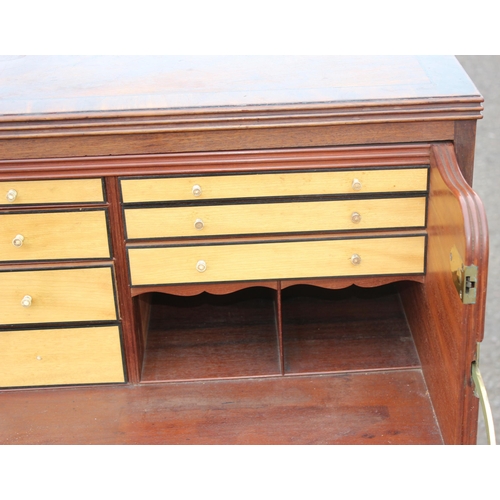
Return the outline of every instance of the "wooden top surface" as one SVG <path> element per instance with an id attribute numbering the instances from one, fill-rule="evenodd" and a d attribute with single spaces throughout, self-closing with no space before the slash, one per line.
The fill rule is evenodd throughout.
<path id="1" fill-rule="evenodd" d="M 131 112 L 210 108 L 260 107 L 292 105 L 336 103 L 362 103 L 368 101 L 389 101 L 405 99 L 442 99 L 462 101 L 464 97 L 479 102 L 483 99 L 455 57 L 447 56 L 99 56 L 0 56 L 0 121 L 8 121 L 55 113 L 59 115 L 116 113 L 123 115 Z"/>

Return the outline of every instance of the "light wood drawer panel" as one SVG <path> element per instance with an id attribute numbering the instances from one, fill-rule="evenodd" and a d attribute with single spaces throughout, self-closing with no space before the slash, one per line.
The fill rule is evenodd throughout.
<path id="1" fill-rule="evenodd" d="M 112 273 L 110 267 L 96 268 L 18 271 L 0 272 L 0 324 L 17 324 L 86 321 L 100 321 L 117 320 Z M 21 303 L 25 296 L 32 298 L 30 307 L 24 307 Z"/>
<path id="2" fill-rule="evenodd" d="M 423 235 L 409 237 L 377 238 L 267 243 L 215 245 L 178 247 L 146 248 L 131 248 L 128 252 L 132 286 L 143 285 L 237 281 L 297 278 L 424 273 L 425 238 Z M 351 262 L 351 257 L 357 253 L 361 258 L 360 264 L 356 265 Z M 206 270 L 202 272 L 197 271 L 197 264 L 200 260 L 206 264 Z"/>
<path id="3" fill-rule="evenodd" d="M 104 201 L 102 183 L 101 179 L 77 179 L 71 180 L 5 181 L 0 182 L 0 205 L 52 204 L 69 203 L 91 203 Z M 7 199 L 9 192 L 12 194 L 12 190 L 16 192 L 15 198 L 12 202 Z"/>
<path id="4" fill-rule="evenodd" d="M 106 217 L 105 210 L 97 211 L 82 211 L 10 214 L 0 214 L 0 261 L 8 261 L 73 259 L 110 258 Z M 19 235 L 23 236 L 22 246 L 16 247 L 12 242 Z"/>
<path id="5" fill-rule="evenodd" d="M 168 201 L 175 200 L 191 200 L 285 196 L 342 194 L 427 191 L 428 168 L 406 168 L 404 169 L 385 169 L 381 170 L 310 172 L 212 176 L 132 179 L 121 179 L 122 198 L 125 203 Z M 202 193 L 198 196 L 194 196 L 192 187 L 196 185 L 200 186 Z M 359 180 L 362 188 L 358 191 L 353 189 L 353 179 Z"/>
<path id="6" fill-rule="evenodd" d="M 161 208 L 125 209 L 125 215 L 128 239 L 174 237 L 187 237 L 221 235 L 278 233 L 371 229 L 380 228 L 424 227 L 426 199 L 422 197 L 416 198 L 404 198 L 369 200 L 347 200 L 320 202 L 257 204 Z M 358 222 L 353 221 L 353 213 L 359 214 L 361 218 Z M 202 225 L 201 230 L 195 227 L 196 222 Z"/>
<path id="7" fill-rule="evenodd" d="M 107 383 L 124 382 L 124 377 L 119 328 L 115 326 L 103 327 L 67 329 L 56 329 L 0 332 L 0 383 L 1 387 Z"/>

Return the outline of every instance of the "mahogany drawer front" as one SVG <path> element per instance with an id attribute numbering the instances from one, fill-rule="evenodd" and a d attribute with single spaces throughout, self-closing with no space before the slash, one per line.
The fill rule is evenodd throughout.
<path id="1" fill-rule="evenodd" d="M 87 259 L 110 258 L 110 253 L 106 215 L 105 210 L 91 210 L 87 211 L 73 211 L 59 212 L 0 214 L 0 261 L 64 260 L 73 259 Z"/>
<path id="2" fill-rule="evenodd" d="M 0 182 L 0 205 L 20 205 L 43 204 L 84 203 L 102 203 L 104 199 L 102 180 L 99 178 L 95 179 L 44 180 L 28 181 L 4 181 Z"/>
<path id="3" fill-rule="evenodd" d="M 413 168 L 355 170 L 257 174 L 159 178 L 121 179 L 122 198 L 124 203 L 132 203 L 243 198 L 289 196 L 373 193 L 421 192 L 427 190 L 428 169 L 424 167 Z"/>
<path id="4" fill-rule="evenodd" d="M 305 241 L 187 246 L 136 248 L 128 248 L 128 254 L 132 286 L 257 280 L 326 277 L 405 274 L 424 273 L 425 251 L 425 236 L 406 236 L 408 237 L 363 238 Z"/>
<path id="5" fill-rule="evenodd" d="M 0 325 L 21 324 L 63 322 L 108 321 L 116 321 L 117 317 L 112 271 L 110 266 L 104 267 L 48 270 L 6 271 L 0 272 L 0 302 L 3 306 L 0 310 Z"/>
<path id="6" fill-rule="evenodd" d="M 74 384 L 113 383 L 125 381 L 123 368 L 119 327 L 115 326 L 100 327 L 12 331 L 0 331 L 0 387 L 57 385 Z"/>
<path id="7" fill-rule="evenodd" d="M 127 239 L 174 237 L 188 237 L 222 235 L 282 233 L 393 228 L 416 228 L 425 226 L 426 198 L 422 197 L 408 198 L 346 200 L 315 202 L 278 203 L 158 208 L 137 208 L 125 209 Z"/>

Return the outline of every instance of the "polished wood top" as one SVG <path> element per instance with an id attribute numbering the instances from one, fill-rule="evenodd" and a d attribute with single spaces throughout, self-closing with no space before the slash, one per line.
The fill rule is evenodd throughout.
<path id="1" fill-rule="evenodd" d="M 444 56 L 160 56 L 1 56 L 0 61 L 0 116 L 27 115 L 50 113 L 72 113 L 151 110 L 186 108 L 313 104 L 360 101 L 381 101 L 397 99 L 480 97 L 479 93 L 455 58 Z"/>
<path id="2" fill-rule="evenodd" d="M 409 143 L 454 140 L 456 130 L 472 130 L 473 122 L 481 117 L 483 99 L 455 58 L 444 56 L 75 56 L 0 56 L 0 160 L 140 154 L 267 149 L 363 144 Z"/>

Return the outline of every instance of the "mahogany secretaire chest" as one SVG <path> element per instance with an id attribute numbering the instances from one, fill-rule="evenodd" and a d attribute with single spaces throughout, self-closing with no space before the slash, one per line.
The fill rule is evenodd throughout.
<path id="1" fill-rule="evenodd" d="M 489 236 L 481 201 L 471 188 L 476 122 L 480 117 L 482 98 L 454 57 L 0 57 L 0 444 L 210 444 L 474 444 L 479 410 L 473 376 L 483 332 Z"/>

